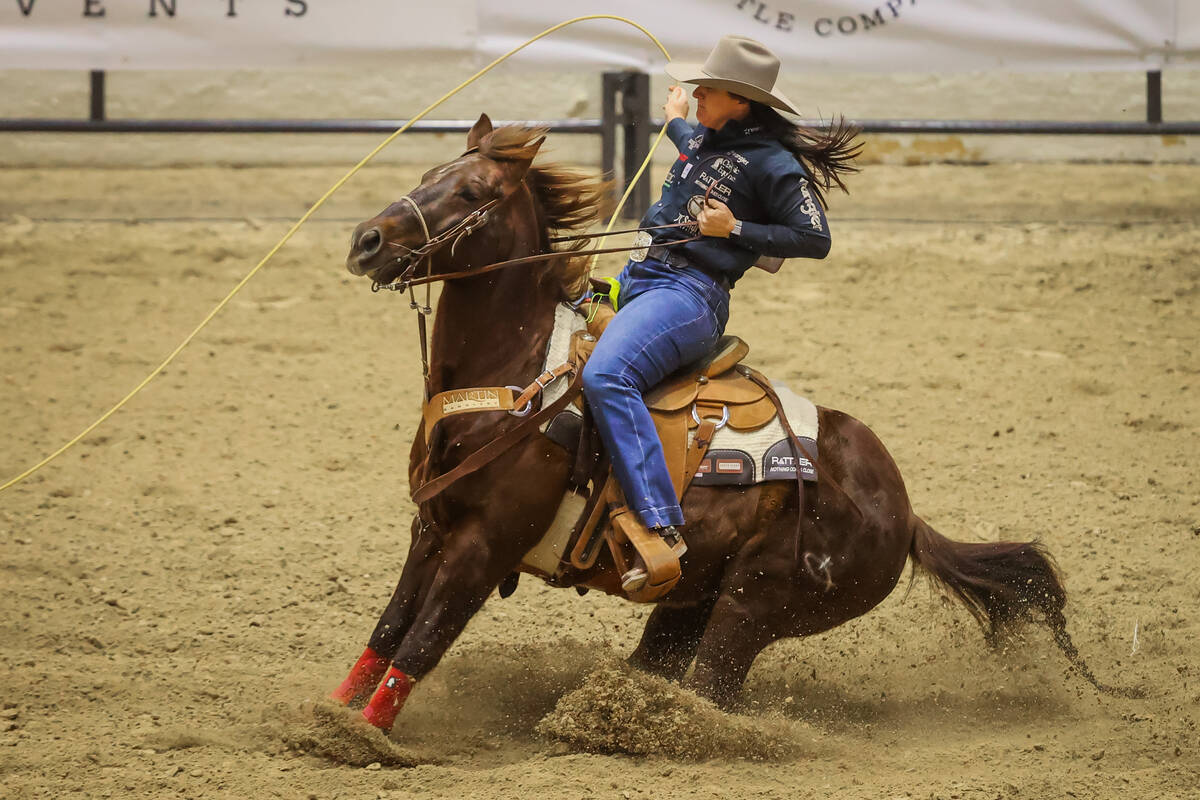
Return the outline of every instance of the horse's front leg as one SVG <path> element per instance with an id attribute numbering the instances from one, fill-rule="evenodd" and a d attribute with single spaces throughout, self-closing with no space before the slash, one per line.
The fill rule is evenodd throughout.
<path id="1" fill-rule="evenodd" d="M 502 579 L 516 568 L 523 553 L 517 537 L 486 536 L 488 526 L 484 520 L 472 518 L 463 521 L 446 535 L 441 553 L 442 559 L 392 659 L 391 666 L 362 713 L 371 724 L 385 731 L 390 730 L 414 683 L 433 669 L 447 650 Z"/>
<path id="2" fill-rule="evenodd" d="M 431 585 L 440 563 L 440 543 L 432 531 L 426 529 L 418 516 L 413 519 L 409 552 L 400 578 L 391 599 L 379 619 L 364 651 L 340 686 L 331 693 L 330 698 L 343 705 L 359 704 L 369 698 L 379 684 Z"/>

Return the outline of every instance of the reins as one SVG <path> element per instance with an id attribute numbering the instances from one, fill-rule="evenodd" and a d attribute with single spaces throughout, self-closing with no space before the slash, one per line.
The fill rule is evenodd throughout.
<path id="1" fill-rule="evenodd" d="M 511 266 L 549 260 L 565 256 L 569 257 L 590 256 L 632 251 L 642 249 L 644 245 L 627 246 L 597 249 L 574 253 L 567 251 L 556 251 L 500 261 L 483 267 L 469 269 L 451 273 L 426 275 L 425 277 L 415 278 L 372 287 L 374 291 L 386 290 L 393 291 L 402 291 L 410 287 L 480 275 Z M 675 246 L 698 240 L 701 236 L 697 236 L 658 245 L 664 247 Z M 653 230 L 659 228 L 683 227 L 693 223 L 677 223 L 675 224 L 635 230 Z M 582 238 L 597 238 L 612 234 L 593 234 Z"/>
<path id="2" fill-rule="evenodd" d="M 427 240 L 420 248 L 410 249 L 397 242 L 388 242 L 404 248 L 409 251 L 395 260 L 402 263 L 408 260 L 405 270 L 388 284 L 372 283 L 372 291 L 405 291 L 417 286 L 475 276 L 510 266 L 546 261 L 563 256 L 575 257 L 584 256 L 593 258 L 599 255 L 638 250 L 647 246 L 642 244 L 620 247 L 594 249 L 585 252 L 555 251 L 500 261 L 481 267 L 434 275 L 432 271 L 431 256 L 442 248 L 445 242 L 452 239 L 451 250 L 452 257 L 459 241 L 487 223 L 487 214 L 516 194 L 515 189 L 500 198 L 491 200 L 436 237 L 430 238 L 429 229 L 422 212 L 414 200 L 408 194 L 402 197 L 414 210 Z M 690 227 L 698 223 L 692 222 L 681 222 L 661 225 L 548 238 L 551 244 L 602 238 L 613 235 Z M 702 239 L 701 234 L 688 238 L 661 243 L 660 247 L 673 247 Z M 410 277 L 421 260 L 427 260 L 426 276 L 416 278 Z M 706 190 L 704 197 L 706 205 L 719 181 L 713 181 Z M 532 199 L 532 192 L 523 178 L 520 184 Z M 471 148 L 462 155 L 467 155 L 477 148 Z M 429 314 L 428 304 L 421 311 Z"/>

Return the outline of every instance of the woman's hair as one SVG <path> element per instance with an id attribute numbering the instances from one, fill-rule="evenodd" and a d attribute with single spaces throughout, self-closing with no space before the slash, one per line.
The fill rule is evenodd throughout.
<path id="1" fill-rule="evenodd" d="M 846 122 L 845 117 L 840 117 L 825 131 L 796 124 L 790 121 L 773 108 L 761 102 L 741 98 L 750 103 L 751 109 L 749 119 L 762 127 L 766 135 L 779 141 L 801 163 L 814 179 L 813 187 L 822 206 L 827 207 L 823 191 L 835 186 L 849 193 L 842 176 L 860 171 L 852 162 L 861 152 L 863 143 L 854 141 L 861 131 L 859 127 Z"/>

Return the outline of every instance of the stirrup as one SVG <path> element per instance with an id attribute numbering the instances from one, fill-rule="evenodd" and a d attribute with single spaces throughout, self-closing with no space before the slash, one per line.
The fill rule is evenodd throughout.
<path id="1" fill-rule="evenodd" d="M 635 602 L 653 602 L 668 593 L 680 579 L 679 560 L 668 543 L 657 534 L 649 531 L 626 505 L 619 505 L 610 511 L 611 533 L 606 536 L 616 564 L 621 573 L 621 581 L 628 597 Z M 622 543 L 631 548 L 637 554 L 632 561 L 626 558 Z"/>
<path id="2" fill-rule="evenodd" d="M 644 586 L 649 577 L 648 571 L 639 557 L 635 565 L 624 573 L 621 577 L 622 590 L 628 593 L 636 592 Z M 688 548 L 682 535 L 674 525 L 660 528 L 651 529 L 651 532 L 657 534 L 678 559 L 687 553 Z"/>

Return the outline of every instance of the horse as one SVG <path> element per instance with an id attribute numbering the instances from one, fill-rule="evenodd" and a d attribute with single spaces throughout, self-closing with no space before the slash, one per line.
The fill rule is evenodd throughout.
<path id="1" fill-rule="evenodd" d="M 818 478 L 802 492 L 789 483 L 691 487 L 684 498 L 688 547 L 679 584 L 654 606 L 630 662 L 636 667 L 677 682 L 726 709 L 734 703 L 758 652 L 777 639 L 821 633 L 871 610 L 894 589 L 909 559 L 968 608 L 991 643 L 1026 622 L 1043 622 L 1074 667 L 1091 683 L 1104 691 L 1070 640 L 1063 611 L 1067 596 L 1053 559 L 1039 542 L 965 543 L 943 537 L 913 511 L 901 474 L 883 444 L 864 423 L 840 411 L 818 406 Z M 540 373 L 557 303 L 579 297 L 588 272 L 578 244 L 555 249 L 550 234 L 581 230 L 596 219 L 608 189 L 596 178 L 555 165 L 533 164 L 546 130 L 494 126 L 483 114 L 468 133 L 466 153 L 427 172 L 414 190 L 356 228 L 346 263 L 349 272 L 386 286 L 423 261 L 431 279 L 445 275 L 428 354 L 426 394 L 450 389 L 528 384 Z M 413 685 L 432 670 L 468 622 L 547 530 L 567 487 L 571 464 L 563 447 L 540 434 L 528 436 L 421 505 L 398 584 L 351 673 L 330 696 L 341 704 L 359 708 L 370 723 L 388 732 Z M 409 479 L 411 489 L 444 472 L 522 422 L 510 414 L 492 412 L 446 417 L 427 444 L 421 423 L 410 452 Z M 593 588 L 623 597 L 614 561 L 606 553 L 586 572 L 571 567 L 554 585 Z M 528 262 L 502 269 L 487 269 L 512 258 Z"/>

